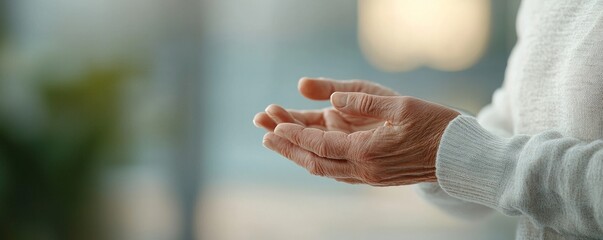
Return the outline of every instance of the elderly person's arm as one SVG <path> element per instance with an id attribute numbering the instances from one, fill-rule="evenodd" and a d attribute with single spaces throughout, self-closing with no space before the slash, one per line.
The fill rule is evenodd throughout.
<path id="1" fill-rule="evenodd" d="M 478 219 L 492 212 L 492 209 L 483 205 L 466 201 L 451 196 L 442 189 L 437 182 L 435 183 L 420 183 L 416 185 L 417 192 L 427 201 L 433 204 L 442 210 L 452 215 L 466 219 Z M 512 123 L 510 105 L 504 88 L 500 88 L 494 92 L 491 104 L 484 107 L 478 115 L 477 119 L 480 125 L 492 133 L 504 137 L 508 137 L 512 135 Z"/>
<path id="2" fill-rule="evenodd" d="M 603 140 L 586 141 L 564 136 L 554 130 L 531 136 L 518 136 L 506 138 L 495 135 L 485 129 L 472 117 L 460 116 L 451 122 L 443 136 L 437 158 L 437 175 L 440 186 L 450 195 L 462 199 L 486 205 L 508 215 L 524 215 L 539 227 L 553 229 L 557 232 L 572 236 L 599 238 L 603 237 Z"/>
<path id="3" fill-rule="evenodd" d="M 603 237 L 603 140 L 586 141 L 564 136 L 558 132 L 548 131 L 533 136 L 521 135 L 510 137 L 502 137 L 487 130 L 473 117 L 463 116 L 451 109 L 415 98 L 395 96 L 384 97 L 360 93 L 333 93 L 331 101 L 336 110 L 342 113 L 356 116 L 384 120 L 384 124 L 375 128 L 348 133 L 310 128 L 299 124 L 280 123 L 264 137 L 264 145 L 317 175 L 339 179 L 343 181 L 369 184 L 375 186 L 388 186 L 412 184 L 422 182 L 438 182 L 440 187 L 451 196 L 469 202 L 477 203 L 497 210 L 508 215 L 523 215 L 539 228 L 547 228 L 568 236 L 599 238 Z"/>

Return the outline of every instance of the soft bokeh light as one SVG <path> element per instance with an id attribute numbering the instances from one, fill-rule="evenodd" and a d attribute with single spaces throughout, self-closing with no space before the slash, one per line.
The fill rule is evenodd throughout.
<path id="1" fill-rule="evenodd" d="M 419 198 L 410 186 L 379 188 L 343 184 L 329 179 L 316 177 L 262 146 L 264 130 L 253 127 L 252 117 L 273 102 L 288 108 L 307 109 L 328 107 L 330 103 L 307 100 L 297 93 L 297 80 L 303 76 L 322 76 L 343 79 L 366 79 L 388 86 L 401 93 L 475 112 L 490 101 L 491 93 L 501 84 L 508 55 L 513 44 L 513 5 L 503 2 L 471 0 L 461 1 L 426 1 L 272 0 L 118 0 L 96 1 L 62 0 L 0 1 L 0 239 L 125 239 L 129 240 L 200 239 L 214 240 L 299 239 L 506 239 L 513 234 L 513 220 L 498 215 L 479 223 L 468 223 L 448 216 Z M 456 72 L 447 72 L 426 68 L 409 69 L 424 64 Z M 375 63 L 382 61 L 384 71 L 375 68 L 366 61 L 365 56 Z"/>
<path id="2" fill-rule="evenodd" d="M 427 65 L 436 69 L 451 71 L 457 71 L 465 69 L 475 64 L 485 51 L 489 34 L 490 22 L 490 0 L 485 0 L 358 0 L 358 30 L 360 45 L 365 55 L 372 64 L 381 69 L 388 71 L 407 71 L 423 65 Z"/>

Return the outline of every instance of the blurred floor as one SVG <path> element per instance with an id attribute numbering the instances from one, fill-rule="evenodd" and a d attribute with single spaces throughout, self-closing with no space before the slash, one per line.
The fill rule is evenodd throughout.
<path id="1" fill-rule="evenodd" d="M 338 190 L 328 191 L 313 188 L 250 184 L 225 184 L 207 189 L 199 211 L 202 225 L 200 235 L 202 239 L 323 239 L 443 239 L 507 239 L 514 230 L 514 223 L 512 219 L 499 217 L 488 218 L 480 222 L 466 222 L 455 219 L 430 206 L 416 195 L 411 187 L 375 188 L 359 186 L 348 188 L 344 191 Z M 487 228 L 491 224 L 497 224 L 496 228 Z"/>

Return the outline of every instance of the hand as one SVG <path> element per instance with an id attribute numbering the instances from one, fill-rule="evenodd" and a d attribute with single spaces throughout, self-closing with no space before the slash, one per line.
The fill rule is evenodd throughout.
<path id="1" fill-rule="evenodd" d="M 358 93 L 338 93 L 331 95 L 331 102 L 338 111 L 353 116 L 377 119 L 386 123 L 374 129 L 348 133 L 310 128 L 299 124 L 289 123 L 279 123 L 275 129 L 264 136 L 264 145 L 300 165 L 315 175 L 331 177 L 347 183 L 364 183 L 376 186 L 406 185 L 421 182 L 437 181 L 435 173 L 435 163 L 437 151 L 441 137 L 449 122 L 455 118 L 459 113 L 443 106 L 410 97 L 387 97 Z"/>
<path id="2" fill-rule="evenodd" d="M 357 131 L 372 129 L 383 124 L 383 120 L 371 118 L 361 117 L 343 113 L 333 108 L 328 108 L 320 110 L 286 110 L 279 106 L 274 104 L 267 107 L 265 111 L 257 114 L 254 118 L 254 124 L 259 127 L 262 127 L 269 131 L 273 131 L 277 124 L 282 123 L 295 123 L 303 126 L 308 127 L 331 131 L 339 131 L 347 133 L 351 133 Z M 306 97 L 313 100 L 328 100 L 333 92 L 337 91 L 342 92 L 362 92 L 375 95 L 388 96 L 394 96 L 399 94 L 390 89 L 374 83 L 360 80 L 342 81 L 324 79 L 302 78 L 299 82 L 298 87 L 301 94 Z"/>

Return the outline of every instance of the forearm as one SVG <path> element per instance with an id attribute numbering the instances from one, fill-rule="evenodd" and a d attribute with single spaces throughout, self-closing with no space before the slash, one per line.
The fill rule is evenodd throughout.
<path id="1" fill-rule="evenodd" d="M 564 137 L 555 132 L 547 132 L 533 136 L 518 136 L 511 138 L 503 138 L 489 132 L 480 126 L 474 118 L 460 117 L 450 123 L 442 139 L 437 159 L 437 175 L 440 186 L 450 195 L 467 201 L 475 202 L 488 206 L 508 215 L 525 215 L 538 225 L 551 228 L 563 233 L 594 237 L 603 236 L 603 141 L 584 142 L 577 139 Z"/>
<path id="2" fill-rule="evenodd" d="M 415 186 L 416 192 L 429 202 L 443 211 L 460 218 L 467 219 L 478 219 L 491 213 L 493 209 L 480 204 L 464 200 L 451 196 L 442 189 L 438 183 L 422 183 Z M 501 87 L 493 93 L 492 103 L 483 108 L 479 113 L 477 118 L 481 125 L 485 127 L 489 131 L 503 136 L 507 136 L 511 135 L 511 123 L 507 99 L 504 91 Z M 456 110 L 465 116 L 470 116 L 467 112 Z"/>

